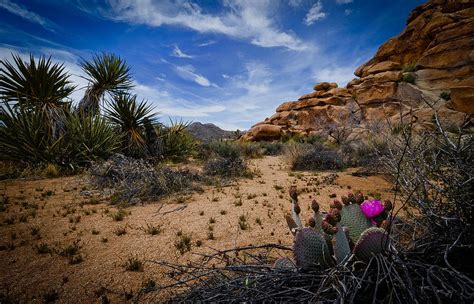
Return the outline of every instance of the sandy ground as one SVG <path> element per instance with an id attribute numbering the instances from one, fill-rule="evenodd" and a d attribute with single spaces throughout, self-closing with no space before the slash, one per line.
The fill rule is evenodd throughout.
<path id="1" fill-rule="evenodd" d="M 392 198 L 390 191 L 391 185 L 379 176 L 355 177 L 350 174 L 353 170 L 334 173 L 290 172 L 279 156 L 251 160 L 251 166 L 259 170 L 261 176 L 250 179 L 242 179 L 226 187 L 206 187 L 204 192 L 185 196 L 177 195 L 155 202 L 125 209 L 129 213 L 120 221 L 116 221 L 110 216 L 118 211 L 106 201 L 98 201 L 88 196 L 90 187 L 81 176 L 30 181 L 20 180 L 0 181 L 0 193 L 8 197 L 7 209 L 0 212 L 0 294 L 18 302 L 43 302 L 48 299 L 56 299 L 62 303 L 96 303 L 101 290 L 107 290 L 107 297 L 114 303 L 127 301 L 124 293 L 135 294 L 146 281 L 151 279 L 158 283 L 163 283 L 163 269 L 152 261 L 163 260 L 182 263 L 196 258 L 195 252 L 212 252 L 212 248 L 221 249 L 239 246 L 275 243 L 291 246 L 293 238 L 289 232 L 283 216 L 290 208 L 287 192 L 290 185 L 296 184 L 301 192 L 300 197 L 303 220 L 311 217 L 310 204 L 312 198 L 317 198 L 323 210 L 327 210 L 333 194 L 346 195 L 348 191 L 379 192 L 385 198 Z M 80 246 L 78 253 L 83 261 L 74 265 L 57 253 L 76 241 Z M 191 252 L 180 254 L 174 244 L 179 240 L 178 230 L 191 237 L 192 245 Z M 124 265 L 129 257 L 135 257 L 143 262 L 143 270 L 136 272 L 126 270 Z M 144 229 L 147 225 L 160 226 L 162 231 L 157 235 L 149 235 Z M 239 218 L 243 214 L 250 228 L 245 230 L 239 229 Z M 37 248 L 43 243 L 53 252 L 40 254 Z M 115 232 L 124 227 L 126 234 L 118 236 Z M 214 239 L 207 239 L 211 228 Z M 203 242 L 200 247 L 196 246 L 197 241 Z"/>

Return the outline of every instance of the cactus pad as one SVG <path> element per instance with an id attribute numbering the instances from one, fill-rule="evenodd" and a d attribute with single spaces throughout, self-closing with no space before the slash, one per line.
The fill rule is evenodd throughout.
<path id="1" fill-rule="evenodd" d="M 336 258 L 337 262 L 340 263 L 346 259 L 346 257 L 350 255 L 351 253 L 349 242 L 349 241 L 344 230 L 340 223 L 338 223 L 337 226 L 337 231 L 335 235 L 334 253 Z"/>
<path id="2" fill-rule="evenodd" d="M 388 235 L 384 229 L 375 227 L 371 227 L 364 231 L 354 248 L 354 253 L 357 258 L 365 262 L 369 262 L 372 256 L 383 252 L 387 250 L 389 242 Z"/>
<path id="3" fill-rule="evenodd" d="M 348 227 L 351 240 L 355 243 L 357 242 L 361 234 L 368 228 L 372 227 L 370 220 L 364 216 L 358 204 L 350 204 L 352 205 L 347 205 L 342 208 L 341 213 L 341 225 Z"/>
<path id="4" fill-rule="evenodd" d="M 313 268 L 319 265 L 324 268 L 328 267 L 331 263 L 331 259 L 330 254 L 327 243 L 322 234 L 318 232 L 312 228 L 304 228 L 297 232 L 294 243 L 293 248 L 294 255 L 297 266 L 303 268 Z"/>

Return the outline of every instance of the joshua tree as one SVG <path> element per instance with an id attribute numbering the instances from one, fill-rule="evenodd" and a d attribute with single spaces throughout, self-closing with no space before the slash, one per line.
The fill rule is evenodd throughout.
<path id="1" fill-rule="evenodd" d="M 91 61 L 87 61 L 83 60 L 80 64 L 82 68 L 88 76 L 86 79 L 90 82 L 83 97 L 78 106 L 78 110 L 86 114 L 90 114 L 94 115 L 100 112 L 100 104 L 107 92 L 112 97 L 123 94 L 133 87 L 130 71 L 130 68 L 124 60 L 116 55 L 104 53 L 100 55 L 95 55 Z"/>

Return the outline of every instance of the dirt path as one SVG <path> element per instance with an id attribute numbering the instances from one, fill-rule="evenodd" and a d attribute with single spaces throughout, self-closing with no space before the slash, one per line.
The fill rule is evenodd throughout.
<path id="1" fill-rule="evenodd" d="M 111 218 L 118 210 L 105 202 L 100 202 L 88 196 L 90 190 L 81 177 L 72 177 L 31 181 L 0 181 L 0 192 L 8 197 L 7 209 L 0 212 L 0 293 L 23 302 L 42 302 L 46 298 L 58 298 L 60 302 L 95 302 L 102 286 L 109 290 L 108 297 L 114 302 L 126 302 L 125 296 L 114 295 L 112 291 L 134 294 L 149 278 L 161 284 L 163 269 L 150 261 L 165 260 L 181 263 L 197 257 L 192 252 L 209 252 L 214 248 L 220 249 L 248 245 L 275 243 L 291 246 L 292 239 L 283 216 L 289 209 L 287 190 L 291 184 L 296 184 L 302 192 L 300 196 L 303 220 L 311 217 L 310 202 L 315 196 L 324 210 L 328 210 L 331 194 L 344 195 L 349 191 L 361 190 L 365 192 L 382 193 L 383 197 L 392 198 L 389 194 L 390 185 L 380 177 L 354 177 L 349 172 L 330 173 L 290 172 L 279 157 L 267 157 L 251 161 L 251 166 L 259 171 L 259 176 L 252 179 L 242 179 L 227 187 L 207 187 L 204 192 L 185 196 L 177 195 L 158 202 L 127 208 L 128 213 L 120 222 Z M 67 258 L 58 254 L 76 241 L 80 248 L 75 255 L 83 258 L 80 263 L 70 264 Z M 179 232 L 191 237 L 191 252 L 181 254 L 174 245 L 180 240 Z M 131 256 L 143 262 L 143 270 L 137 272 L 127 271 L 124 266 Z M 146 232 L 146 226 L 160 227 L 161 232 L 155 236 Z M 51 249 L 51 253 L 38 253 Z"/>

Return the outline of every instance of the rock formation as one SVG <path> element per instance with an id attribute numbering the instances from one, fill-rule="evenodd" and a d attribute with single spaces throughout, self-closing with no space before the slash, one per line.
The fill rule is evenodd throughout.
<path id="1" fill-rule="evenodd" d="M 440 117 L 453 124 L 458 124 L 469 114 L 474 114 L 474 0 L 432 0 L 414 9 L 408 18 L 406 27 L 402 33 L 381 45 L 373 58 L 355 70 L 356 77 L 343 88 L 338 88 L 337 84 L 326 82 L 316 84 L 313 92 L 302 96 L 296 101 L 285 102 L 278 107 L 274 115 L 255 125 L 244 135 L 243 140 L 257 140 L 276 139 L 285 133 L 304 135 L 318 134 L 323 125 L 347 123 L 347 118 L 357 116 L 357 129 L 377 121 L 389 119 L 392 123 L 405 118 L 415 119 L 418 127 L 430 127 L 433 122 L 433 107 L 437 110 Z"/>

